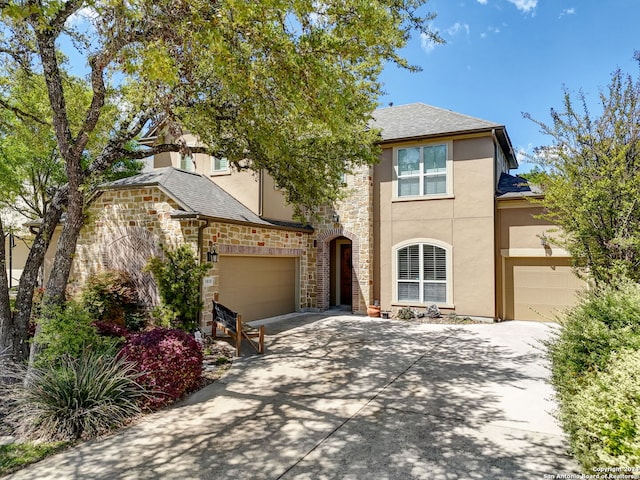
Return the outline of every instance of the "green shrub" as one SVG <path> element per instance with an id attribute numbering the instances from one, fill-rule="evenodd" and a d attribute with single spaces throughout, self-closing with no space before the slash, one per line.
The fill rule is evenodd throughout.
<path id="1" fill-rule="evenodd" d="M 560 397 L 571 396 L 579 391 L 589 373 L 603 370 L 608 363 L 612 353 L 626 348 L 633 350 L 640 349 L 640 284 L 625 283 L 617 287 L 609 287 L 585 293 L 580 303 L 568 312 L 565 318 L 561 320 L 561 327 L 546 345 L 552 365 L 552 381 Z"/>
<path id="2" fill-rule="evenodd" d="M 95 351 L 85 351 L 77 358 L 66 356 L 62 357 L 55 367 L 35 368 L 29 371 L 25 381 L 14 384 L 9 392 L 12 399 L 13 408 L 7 419 L 15 428 L 15 432 L 19 437 L 32 440 L 59 441 L 93 437 L 125 423 L 140 412 L 139 402 L 145 397 L 144 389 L 136 382 L 139 375 L 131 364 L 122 359 L 101 354 Z"/>
<path id="3" fill-rule="evenodd" d="M 92 325 L 94 318 L 78 302 L 71 301 L 62 306 L 53 306 L 47 307 L 46 314 L 42 315 L 40 329 L 36 336 L 35 340 L 40 349 L 37 359 L 37 366 L 54 365 L 64 356 L 79 358 L 85 350 L 89 349 L 99 353 L 115 355 L 117 344 L 115 339 L 99 335 L 97 329 Z"/>
<path id="4" fill-rule="evenodd" d="M 414 318 L 415 318 L 415 312 L 412 308 L 408 307 L 403 307 L 398 310 L 398 311 L 396 315 L 398 319 L 405 320 L 410 320 Z"/>
<path id="5" fill-rule="evenodd" d="M 88 279 L 81 296 L 82 303 L 89 313 L 98 321 L 115 323 L 124 326 L 133 331 L 141 329 L 145 324 L 139 320 L 144 317 L 140 311 L 137 289 L 129 276 L 126 272 L 114 270 L 106 270 L 93 275 Z"/>
<path id="6" fill-rule="evenodd" d="M 606 370 L 589 375 L 583 388 L 574 397 L 566 399 L 561 416 L 564 425 L 571 438 L 572 448 L 576 457 L 587 471 L 594 473 L 593 468 L 610 467 L 636 467 L 640 465 L 640 351 L 624 350 L 611 356 Z"/>
<path id="7" fill-rule="evenodd" d="M 571 446 L 577 458 L 587 470 L 602 466 L 628 466 L 640 461 L 637 431 L 640 426 L 640 378 L 640 307 L 640 284 L 623 282 L 619 285 L 593 290 L 585 293 L 580 303 L 568 312 L 554 336 L 546 344 L 551 365 L 551 380 L 556 390 L 559 402 L 558 416 L 564 429 L 568 433 Z"/>
<path id="8" fill-rule="evenodd" d="M 199 294 L 202 279 L 210 267 L 206 264 L 198 264 L 191 248 L 187 245 L 183 245 L 173 250 L 163 249 L 164 258 L 154 257 L 150 259 L 147 267 L 154 277 L 157 284 L 162 305 L 154 314 L 160 318 L 162 324 L 182 329 L 188 332 L 192 332 L 198 327 L 199 315 L 203 307 Z"/>
<path id="9" fill-rule="evenodd" d="M 128 338 L 127 343 L 121 351 L 120 355 L 133 363 L 140 374 L 139 382 L 154 394 L 145 401 L 145 407 L 150 409 L 158 408 L 174 401 L 199 385 L 202 373 L 203 352 L 193 336 L 181 330 L 175 329 L 157 328 L 146 332 L 132 335 Z"/>

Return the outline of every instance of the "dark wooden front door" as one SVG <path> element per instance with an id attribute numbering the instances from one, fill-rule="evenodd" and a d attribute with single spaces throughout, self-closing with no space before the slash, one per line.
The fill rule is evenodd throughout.
<path id="1" fill-rule="evenodd" d="M 341 244 L 340 249 L 340 305 L 352 305 L 352 246 L 347 244 Z"/>

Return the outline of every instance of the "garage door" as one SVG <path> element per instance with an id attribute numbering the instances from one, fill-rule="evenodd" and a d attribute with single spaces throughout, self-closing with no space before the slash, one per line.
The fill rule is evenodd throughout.
<path id="1" fill-rule="evenodd" d="M 577 298 L 576 293 L 585 287 L 585 283 L 573 274 L 569 258 L 506 258 L 506 319 L 549 321 L 554 321 L 556 314 L 576 304 Z"/>
<path id="2" fill-rule="evenodd" d="M 249 321 L 289 313 L 296 311 L 296 286 L 297 282 L 296 265 L 296 257 L 256 257 L 234 256 L 221 256 L 219 260 L 219 302 L 242 314 L 243 319 Z"/>

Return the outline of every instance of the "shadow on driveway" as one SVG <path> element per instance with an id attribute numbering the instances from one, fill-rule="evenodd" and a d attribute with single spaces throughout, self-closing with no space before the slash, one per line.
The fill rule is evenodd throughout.
<path id="1" fill-rule="evenodd" d="M 545 326 L 520 322 L 470 326 L 416 325 L 351 316 L 326 317 L 318 315 L 291 329 L 283 328 L 278 335 L 272 325 L 265 355 L 239 358 L 225 377 L 175 407 L 152 415 L 120 433 L 71 449 L 15 474 L 12 478 L 171 479 L 462 479 L 543 478 L 543 474 L 576 473 L 576 466 L 565 454 L 564 440 L 548 411 L 553 408 L 542 353 L 535 348 L 536 340 L 548 334 Z"/>

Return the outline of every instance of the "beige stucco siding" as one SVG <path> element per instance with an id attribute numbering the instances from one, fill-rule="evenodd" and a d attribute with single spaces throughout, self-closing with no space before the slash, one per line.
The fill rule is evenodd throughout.
<path id="1" fill-rule="evenodd" d="M 283 221 L 292 221 L 294 211 L 291 205 L 286 203 L 284 195 L 281 191 L 275 188 L 275 183 L 272 177 L 265 172 L 261 173 L 262 187 L 261 185 L 262 197 L 262 210 L 261 215 L 265 218 Z"/>
<path id="2" fill-rule="evenodd" d="M 259 180 L 258 175 L 250 171 L 244 171 L 238 172 L 234 171 L 231 173 L 210 175 L 211 180 L 218 185 L 224 190 L 239 201 L 256 214 L 260 215 L 259 188 Z"/>
<path id="3" fill-rule="evenodd" d="M 380 266 L 374 270 L 374 295 L 380 297 L 382 309 L 396 309 L 404 304 L 396 300 L 396 262 L 397 248 L 412 242 L 433 244 L 447 249 L 449 256 L 449 301 L 439 307 L 464 314 L 491 317 L 495 316 L 495 273 L 493 253 L 495 249 L 494 220 L 494 176 L 493 141 L 489 135 L 481 138 L 449 139 L 434 140 L 434 143 L 448 142 L 452 151 L 452 168 L 446 173 L 453 177 L 453 190 L 443 198 L 394 198 L 396 189 L 392 146 L 383 150 L 381 161 L 375 168 L 374 195 L 374 221 L 375 257 Z M 428 142 L 414 142 L 420 146 Z"/>
<path id="4" fill-rule="evenodd" d="M 497 233 L 499 240 L 496 250 L 496 288 L 498 317 L 504 319 L 552 321 L 558 313 L 575 304 L 578 298 L 576 293 L 587 287 L 587 283 L 576 277 L 571 268 L 571 258 L 567 251 L 548 242 L 545 246 L 541 241 L 543 235 L 550 238 L 558 234 L 558 227 L 538 217 L 543 211 L 540 205 L 523 198 L 499 199 L 497 206 Z"/>

